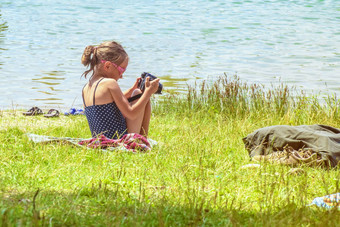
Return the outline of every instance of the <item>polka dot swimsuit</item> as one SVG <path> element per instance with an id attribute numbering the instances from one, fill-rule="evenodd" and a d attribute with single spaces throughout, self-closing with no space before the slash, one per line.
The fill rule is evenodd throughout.
<path id="1" fill-rule="evenodd" d="M 93 106 L 86 106 L 84 99 L 84 95 L 82 91 L 83 102 L 85 107 L 85 114 L 87 118 L 89 126 L 91 131 L 92 137 L 96 137 L 102 134 L 108 138 L 113 139 L 121 138 L 123 135 L 127 134 L 127 128 L 125 119 L 117 106 L 114 102 L 106 104 L 100 105 L 95 105 L 95 93 L 98 85 L 104 77 L 97 84 L 94 91 L 93 100 Z"/>

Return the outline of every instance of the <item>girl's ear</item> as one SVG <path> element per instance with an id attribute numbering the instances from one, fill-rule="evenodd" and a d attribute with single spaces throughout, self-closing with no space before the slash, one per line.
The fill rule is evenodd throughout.
<path id="1" fill-rule="evenodd" d="M 109 64 L 111 63 L 107 61 L 103 64 L 105 65 L 103 66 L 105 70 L 108 70 L 111 64 Z"/>

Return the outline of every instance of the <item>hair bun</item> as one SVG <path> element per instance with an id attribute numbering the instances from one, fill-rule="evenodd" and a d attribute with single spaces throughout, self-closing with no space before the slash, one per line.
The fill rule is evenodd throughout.
<path id="1" fill-rule="evenodd" d="M 90 45 L 86 47 L 84 51 L 81 59 L 81 63 L 85 66 L 88 66 L 91 61 L 91 55 L 95 53 L 94 52 L 96 48 L 97 47 L 95 47 L 91 45 Z"/>

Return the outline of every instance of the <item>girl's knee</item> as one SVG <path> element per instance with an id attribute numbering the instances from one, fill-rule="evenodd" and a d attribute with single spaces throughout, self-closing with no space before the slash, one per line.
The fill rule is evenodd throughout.
<path id="1" fill-rule="evenodd" d="M 135 91 L 134 89 L 131 95 L 131 97 L 137 96 L 138 95 L 142 93 L 143 92 L 139 89 L 135 89 Z M 138 100 L 139 99 L 132 101 L 130 101 L 130 105 L 131 105 L 135 104 Z"/>
<path id="2" fill-rule="evenodd" d="M 136 90 L 133 90 L 131 97 L 135 96 L 136 95 L 140 94 L 143 92 L 139 89 L 134 89 Z"/>

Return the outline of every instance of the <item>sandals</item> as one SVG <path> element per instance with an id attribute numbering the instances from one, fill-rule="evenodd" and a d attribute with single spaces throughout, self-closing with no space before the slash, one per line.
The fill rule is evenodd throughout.
<path id="1" fill-rule="evenodd" d="M 44 114 L 44 117 L 49 117 L 47 118 L 52 117 L 58 117 L 59 115 L 59 111 L 55 109 L 50 109 L 47 114 Z"/>
<path id="2" fill-rule="evenodd" d="M 32 107 L 32 108 L 27 111 L 28 112 L 23 112 L 23 115 L 28 116 L 33 116 L 43 114 L 43 112 L 40 108 L 36 107 Z"/>
<path id="3" fill-rule="evenodd" d="M 36 107 L 32 107 L 32 108 L 25 112 L 23 112 L 23 115 L 28 116 L 34 116 L 44 114 L 44 117 L 57 117 L 61 114 L 60 113 L 59 111 L 55 109 L 50 109 L 45 115 L 43 112 L 40 108 Z M 69 111 L 64 113 L 64 115 L 83 115 L 85 114 L 83 109 L 81 109 L 71 108 Z"/>
<path id="4" fill-rule="evenodd" d="M 27 111 L 28 112 L 23 112 L 22 114 L 26 116 L 34 116 L 43 114 L 43 112 L 40 108 L 36 107 L 32 107 L 32 108 Z M 47 114 L 44 114 L 44 117 L 58 117 L 59 115 L 59 111 L 55 109 L 50 109 Z"/>

